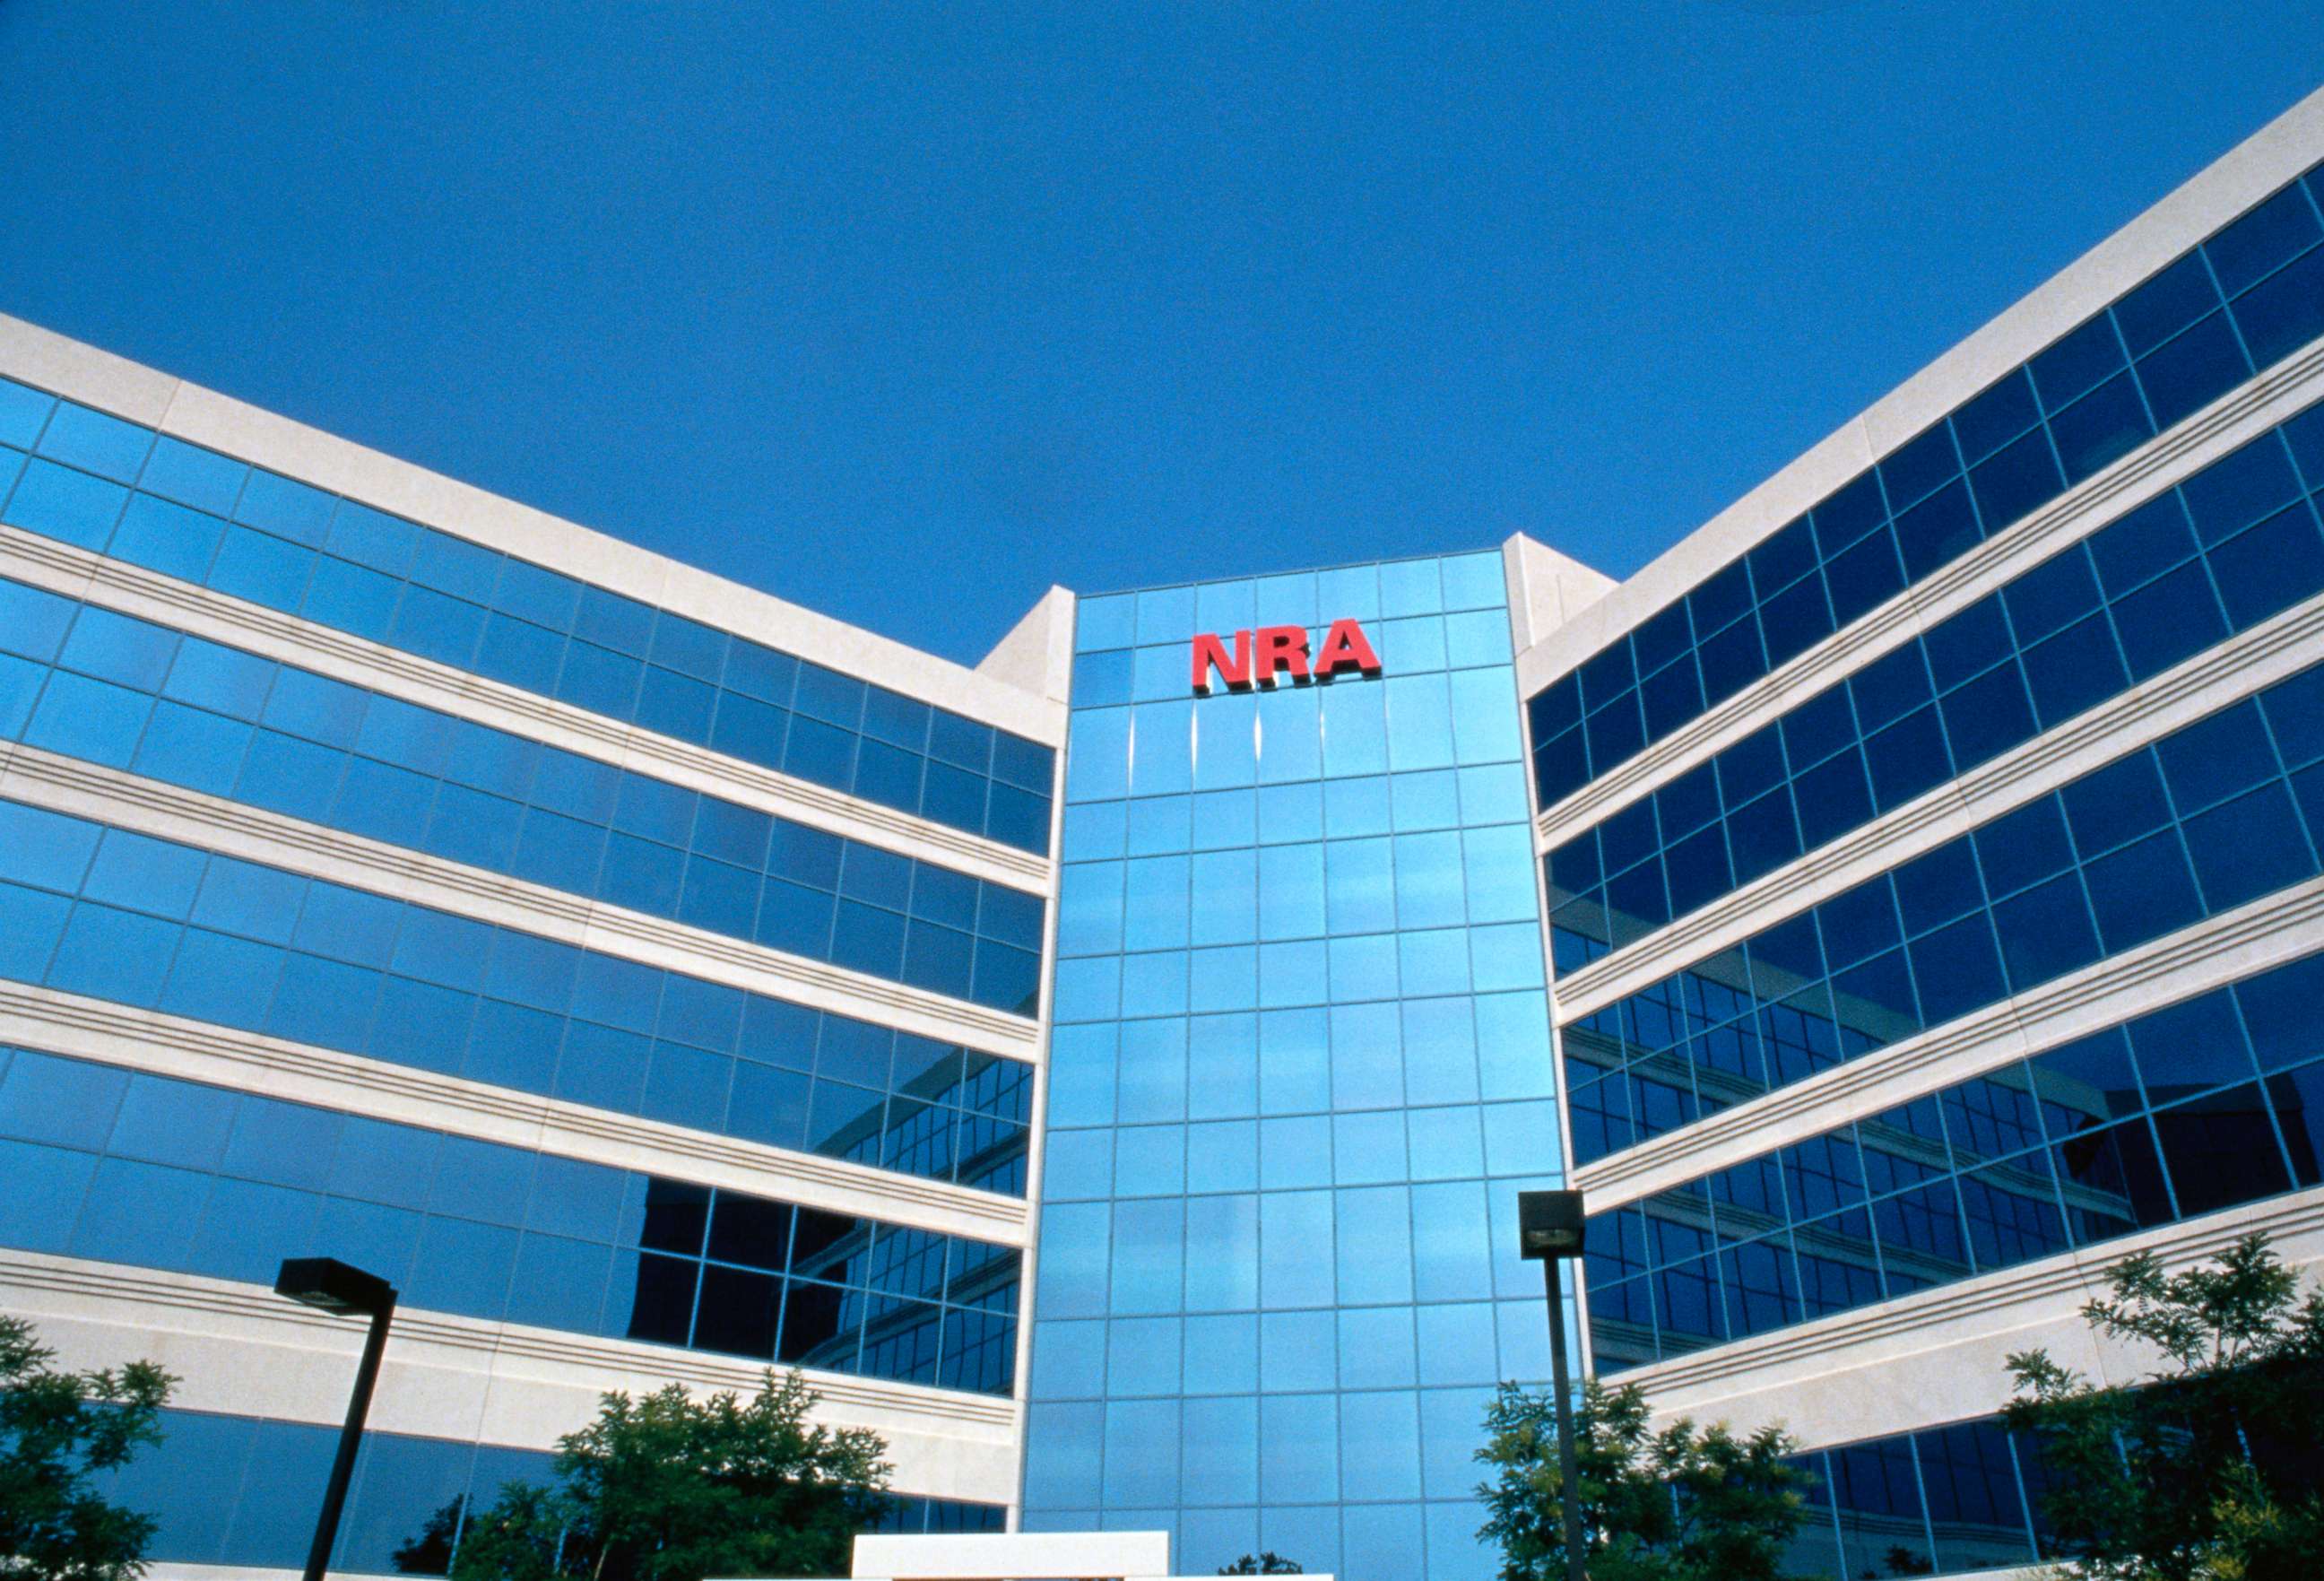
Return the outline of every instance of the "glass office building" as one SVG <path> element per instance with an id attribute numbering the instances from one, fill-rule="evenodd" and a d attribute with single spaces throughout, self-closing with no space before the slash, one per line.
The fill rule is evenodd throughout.
<path id="1" fill-rule="evenodd" d="M 164 1567 L 299 1566 L 344 1410 L 356 1335 L 271 1293 L 281 1259 L 336 1255 L 397 1285 L 402 1301 L 335 1567 L 440 1574 L 471 1519 L 512 1479 L 544 1477 L 557 1438 L 588 1419 L 601 1389 L 752 1388 L 768 1364 L 805 1369 L 829 1422 L 876 1427 L 894 1461 L 899 1529 L 1000 1530 L 1016 1500 L 1020 1326 L 1063 710 L 1038 661 L 1054 599 L 980 672 L 933 659 L 8 321 L 0 337 L 0 1300 L 77 1366 L 152 1355 L 183 1377 L 160 1447 L 141 1456 L 113 1491 L 161 1521 L 152 1555 Z"/>
<path id="2" fill-rule="evenodd" d="M 1067 776 L 1025 1498 L 1028 1526 L 1173 1526 L 1183 1567 L 1204 1570 L 1267 1547 L 1317 1569 L 1404 1576 L 1484 1574 L 1469 1495 L 1477 1424 L 1495 1381 L 1548 1373 L 1540 1271 L 1515 1257 L 1514 1191 L 1562 1180 L 1543 954 L 1501 554 L 1488 552 L 1084 598 L 1079 608 Z M 1290 625 L 1311 633 L 1314 649 L 1338 620 L 1360 621 L 1382 671 L 1189 698 L 1189 657 L 1194 635 Z"/>
<path id="3" fill-rule="evenodd" d="M 2303 1268 L 2324 1261 L 2324 96 L 2313 95 L 1630 578 L 1616 582 L 1525 536 L 1428 557 L 1083 597 L 1055 589 L 973 670 L 946 663 L 16 323 L 0 319 L 0 1299 L 78 1367 L 154 1355 L 185 1377 L 168 1436 L 117 1487 L 161 1517 L 164 1581 L 297 1566 L 356 1338 L 267 1290 L 279 1258 L 330 1253 L 387 1274 L 405 1299 L 337 1568 L 440 1572 L 476 1502 L 530 1475 L 607 1388 L 749 1387 L 768 1363 L 805 1370 L 829 1420 L 885 1434 L 910 1529 L 1167 1529 L 1194 1573 L 1266 1548 L 1355 1581 L 1489 1577 L 1472 1456 L 1493 1386 L 1548 1372 L 1539 1273 L 1512 1254 L 1518 1189 L 1577 1186 L 1591 1211 L 1570 1332 L 1587 1366 L 1644 1387 L 1658 1417 L 1787 1424 L 1818 1482 L 1793 1567 L 1803 1574 L 2030 1574 L 2048 1550 L 2041 1457 L 2002 1428 L 2006 1352 L 2036 1347 L 2110 1377 L 2077 1311 L 2124 1253 L 2188 1262 L 2257 1230 Z"/>

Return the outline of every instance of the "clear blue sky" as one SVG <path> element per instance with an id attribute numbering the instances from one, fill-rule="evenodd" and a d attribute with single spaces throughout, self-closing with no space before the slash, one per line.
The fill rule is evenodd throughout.
<path id="1" fill-rule="evenodd" d="M 2324 79 L 2324 5 L 2211 0 L 1617 0 L 1612 4 L 810 4 L 806 0 L 0 0 L 0 309 L 945 654 L 973 661 L 1053 579 L 1086 590 L 1486 543 L 1520 528 L 1615 574 L 1628 572 Z"/>

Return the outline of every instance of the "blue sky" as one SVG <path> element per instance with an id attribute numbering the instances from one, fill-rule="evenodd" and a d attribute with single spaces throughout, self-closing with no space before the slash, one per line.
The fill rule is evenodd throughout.
<path id="1" fill-rule="evenodd" d="M 587 0 L 0 0 L 0 309 L 952 657 L 973 661 L 1052 580 L 1090 590 L 1484 544 L 1522 529 L 1615 574 L 1627 574 L 2324 79 L 2324 6 L 2283 4 L 1716 0 L 1384 5 L 607 3 Z"/>

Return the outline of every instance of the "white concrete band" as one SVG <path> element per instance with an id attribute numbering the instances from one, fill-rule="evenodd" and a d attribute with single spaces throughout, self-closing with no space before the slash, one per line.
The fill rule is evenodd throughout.
<path id="1" fill-rule="evenodd" d="M 1020 1059 L 1035 1059 L 1043 1046 L 1034 1020 L 501 874 L 21 744 L 0 754 L 0 792 L 7 798 L 351 886 L 740 988 Z"/>
<path id="2" fill-rule="evenodd" d="M 982 877 L 1047 894 L 1054 888 L 1051 864 L 1045 857 L 885 807 L 347 633 L 11 527 L 0 525 L 0 574 L 69 598 L 98 605 L 592 758 Z"/>
<path id="3" fill-rule="evenodd" d="M 1588 1192 L 1593 1210 L 1620 1206 L 1954 1084 L 2007 1061 L 2061 1044 L 2324 948 L 2324 877 L 2255 901 L 1992 1005 L 1574 1170 L 1573 1184 Z"/>
<path id="4" fill-rule="evenodd" d="M 1687 915 L 1563 977 L 1558 984 L 1561 1020 L 1590 1014 L 1691 963 L 1729 948 L 1780 918 L 1793 915 L 2070 783 L 2082 776 L 2304 670 L 2324 657 L 2324 596 L 2319 596 L 2201 653 Z"/>
<path id="5" fill-rule="evenodd" d="M 789 1201 L 814 1207 L 1022 1248 L 1029 1242 L 1028 1204 L 1019 1198 L 597 1108 L 46 988 L 0 982 L 0 1042 L 543 1152 Z"/>
<path id="6" fill-rule="evenodd" d="M 2266 1232 L 2284 1262 L 2304 1272 L 2303 1289 L 2324 1261 L 2324 1189 L 2312 1188 L 2200 1217 L 1623 1373 L 1648 1392 L 1658 1426 L 1683 1416 L 1729 1422 L 1744 1433 L 1781 1420 L 1812 1449 L 1996 1413 L 2013 1395 L 2005 1357 L 2013 1353 L 2046 1347 L 2054 1359 L 2104 1383 L 2134 1382 L 2155 1371 L 2156 1356 L 2098 1339 L 2080 1315 L 2084 1303 L 2107 1293 L 2106 1272 L 2136 1252 L 2153 1250 L 2174 1271 L 2217 1255 L 2246 1233 Z"/>
<path id="7" fill-rule="evenodd" d="M 1659 557 L 1518 660 L 1519 689 L 1527 696 L 1649 616 L 1916 434 L 2324 157 L 2324 89 L 2319 89 L 2241 143 Z"/>
<path id="8" fill-rule="evenodd" d="M 0 1252 L 0 1308 L 32 1318 L 64 1367 L 82 1369 L 152 1359 L 181 1378 L 171 1403 L 182 1409 L 334 1426 L 344 1419 L 361 1327 L 297 1306 L 262 1286 L 45 1254 Z M 697 1393 L 756 1391 L 765 1365 L 739 1358 L 402 1308 L 394 1319 L 369 1426 L 375 1430 L 544 1450 L 595 1416 L 600 1392 L 616 1388 L 638 1394 L 678 1381 Z M 823 1373 L 805 1374 L 823 1398 L 815 1417 L 833 1426 L 870 1427 L 888 1439 L 899 1493 L 1002 1504 L 1014 1499 L 1019 1410 L 1013 1400 Z"/>
<path id="9" fill-rule="evenodd" d="M 1052 745 L 1062 745 L 1066 712 L 1059 699 L 954 664 L 805 608 L 91 347 L 26 322 L 0 314 L 0 373 L 97 409 L 606 588 L 761 642 Z"/>

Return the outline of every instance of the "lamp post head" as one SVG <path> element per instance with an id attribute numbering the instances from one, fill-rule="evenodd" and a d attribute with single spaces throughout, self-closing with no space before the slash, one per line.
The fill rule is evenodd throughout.
<path id="1" fill-rule="evenodd" d="M 279 1271 L 274 1292 L 298 1302 L 332 1314 L 377 1317 L 393 1308 L 398 1292 L 387 1281 L 329 1257 L 284 1260 Z"/>
<path id="2" fill-rule="evenodd" d="M 1582 1191 L 1574 1190 L 1536 1190 L 1518 1193 L 1518 1224 L 1521 1256 L 1529 1261 L 1568 1260 L 1581 1256 L 1583 1250 L 1584 1215 Z"/>

